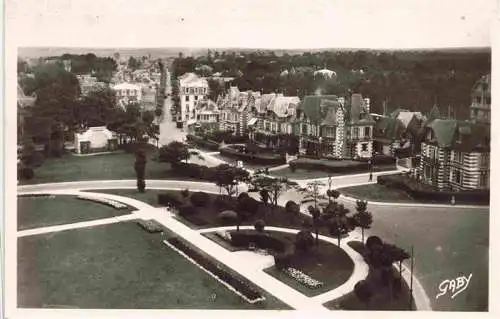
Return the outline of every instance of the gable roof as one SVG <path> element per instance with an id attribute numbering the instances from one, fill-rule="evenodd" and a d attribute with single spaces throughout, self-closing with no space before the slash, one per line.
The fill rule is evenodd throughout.
<path id="1" fill-rule="evenodd" d="M 279 117 L 286 117 L 295 115 L 295 111 L 297 107 L 300 102 L 299 98 L 295 96 L 291 97 L 292 96 L 284 96 L 280 94 L 275 96 L 267 106 L 267 110 L 273 112 Z"/>
<path id="2" fill-rule="evenodd" d="M 490 126 L 486 124 L 476 123 L 468 121 L 461 121 L 450 119 L 435 119 L 425 127 L 433 131 L 438 146 L 444 148 L 450 148 L 461 151 L 468 152 L 481 148 L 485 148 L 489 149 L 490 133 Z"/>
<path id="3" fill-rule="evenodd" d="M 314 95 L 310 95 L 304 97 L 303 101 L 299 105 L 298 109 L 302 111 L 304 114 L 311 122 L 319 124 L 325 119 L 328 112 L 327 108 L 332 108 L 336 109 L 341 106 L 336 95 L 324 95 L 318 96 Z"/>
<path id="4" fill-rule="evenodd" d="M 404 124 L 399 119 L 385 116 L 381 116 L 375 121 L 375 125 L 373 135 L 375 139 L 380 140 L 392 141 L 397 140 L 401 137 L 401 134 L 405 131 Z"/>

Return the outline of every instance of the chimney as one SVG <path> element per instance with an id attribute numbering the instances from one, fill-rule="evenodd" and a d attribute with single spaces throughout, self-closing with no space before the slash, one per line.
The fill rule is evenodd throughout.
<path id="1" fill-rule="evenodd" d="M 339 97 L 338 100 L 339 103 L 343 106 L 345 106 L 345 98 L 343 97 Z"/>
<path id="2" fill-rule="evenodd" d="M 361 104 L 362 98 L 361 94 L 357 93 L 353 94 L 352 93 L 351 100 L 351 107 L 350 105 L 351 111 L 351 122 L 356 121 L 358 121 L 360 118 L 361 108 Z"/>
<path id="3" fill-rule="evenodd" d="M 369 115 L 370 111 L 370 98 L 364 98 L 365 109 L 366 113 L 368 113 Z"/>

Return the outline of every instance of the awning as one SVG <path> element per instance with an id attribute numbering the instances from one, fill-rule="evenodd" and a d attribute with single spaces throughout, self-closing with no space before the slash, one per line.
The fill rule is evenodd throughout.
<path id="1" fill-rule="evenodd" d="M 257 123 L 258 119 L 259 118 L 253 118 L 249 120 L 247 125 L 250 126 L 255 125 Z"/>

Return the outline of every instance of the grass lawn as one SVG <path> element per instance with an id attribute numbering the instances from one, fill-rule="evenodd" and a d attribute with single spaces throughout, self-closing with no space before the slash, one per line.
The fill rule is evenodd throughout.
<path id="1" fill-rule="evenodd" d="M 162 207 L 158 203 L 158 194 L 165 192 L 165 190 L 155 189 L 145 189 L 147 190 L 143 193 L 138 192 L 136 189 L 95 189 L 89 190 L 89 192 L 98 193 L 103 193 L 117 195 L 132 198 L 143 202 L 155 207 Z"/>
<path id="2" fill-rule="evenodd" d="M 25 237 L 18 240 L 18 306 L 31 308 L 36 307 L 54 307 L 126 309 L 168 308 L 187 309 L 258 309 L 264 307 L 249 304 L 176 252 L 162 244 L 160 235 L 148 233 L 133 222 L 127 222 L 116 224 L 68 231 L 45 235 Z M 264 309 L 290 309 L 274 298 L 267 298 Z M 214 293 L 216 298 L 211 298 Z"/>
<path id="3" fill-rule="evenodd" d="M 17 203 L 18 230 L 32 229 L 41 227 L 65 224 L 99 219 L 122 215 L 129 213 L 132 209 L 116 209 L 107 205 L 85 200 L 76 199 L 76 196 L 64 195 L 58 195 L 56 196 L 19 196 Z"/>
<path id="4" fill-rule="evenodd" d="M 410 251 L 410 245 L 414 245 L 415 261 L 415 273 L 429 297 L 432 309 L 444 311 L 488 311 L 489 263 L 489 213 L 487 208 L 483 209 L 463 208 L 457 209 L 420 207 L 416 205 L 412 207 L 367 207 L 373 214 L 373 227 L 368 231 L 369 235 L 377 235 L 385 241 L 395 244 Z M 448 294 L 437 299 L 435 297 L 439 292 L 438 286 L 442 281 L 452 279 L 462 275 L 466 276 L 473 273 L 468 288 L 453 299 Z"/>
<path id="5" fill-rule="evenodd" d="M 376 183 L 372 184 L 341 188 L 337 189 L 344 195 L 358 199 L 363 199 L 371 201 L 384 202 L 412 202 L 416 203 L 419 202 L 413 199 L 404 191 L 399 189 L 391 188 Z"/>
<path id="6" fill-rule="evenodd" d="M 265 270 L 269 274 L 302 293 L 310 297 L 315 296 L 333 289 L 337 288 L 348 280 L 354 269 L 354 264 L 350 257 L 341 249 L 335 245 L 322 241 L 320 241 L 318 246 L 313 248 L 309 253 L 300 255 L 298 254 L 293 257 L 291 265 L 293 268 L 297 269 L 310 276 L 310 277 L 323 283 L 322 287 L 314 289 L 309 288 L 288 276 L 279 270 L 274 266 Z M 273 235 L 294 241 L 296 235 L 277 232 L 271 232 Z"/>
<path id="7" fill-rule="evenodd" d="M 33 184 L 70 181 L 101 180 L 135 179 L 136 175 L 134 169 L 135 155 L 126 153 L 121 152 L 117 153 L 89 156 L 82 156 L 66 155 L 60 158 L 47 158 L 41 167 L 35 169 L 35 176 L 32 180 L 23 181 L 22 184 Z M 173 173 L 169 169 L 169 164 L 157 162 L 152 159 L 152 154 L 149 155 L 146 167 L 146 179 L 162 179 L 175 178 Z"/>
<path id="8" fill-rule="evenodd" d="M 338 299 L 325 303 L 325 306 L 330 309 L 335 310 L 339 309 L 346 310 L 410 310 L 410 297 L 409 288 L 404 281 L 400 294 L 394 294 L 391 302 L 388 287 L 381 287 L 375 283 L 376 270 L 370 269 L 368 276 L 366 280 L 374 285 L 378 287 L 368 305 L 360 301 L 353 292 L 350 293 Z M 348 245 L 361 254 L 365 254 L 365 246 L 360 242 L 349 242 Z M 395 276 L 399 276 L 398 270 L 394 268 Z M 412 299 L 412 311 L 415 307 L 413 300 Z"/>

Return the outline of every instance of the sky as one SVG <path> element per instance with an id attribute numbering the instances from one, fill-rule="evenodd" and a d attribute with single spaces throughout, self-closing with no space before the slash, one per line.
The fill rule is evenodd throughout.
<path id="1" fill-rule="evenodd" d="M 490 24 L 500 0 L 286 0 L 64 0 L 6 0 L 7 38 L 18 46 L 132 47 L 204 47 L 293 48 L 401 48 L 490 47 Z"/>

